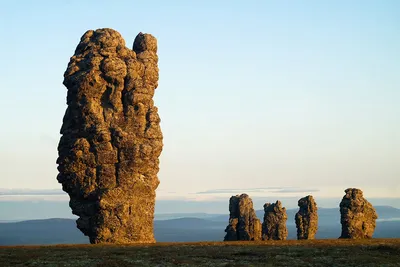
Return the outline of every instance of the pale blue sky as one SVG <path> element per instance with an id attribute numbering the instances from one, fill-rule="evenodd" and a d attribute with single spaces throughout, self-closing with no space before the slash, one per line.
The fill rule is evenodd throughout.
<path id="1" fill-rule="evenodd" d="M 370 197 L 400 197 L 400 157 L 400 1 L 245 1 L 191 1 L 1 1 L 0 6 L 0 49 L 2 53 L 0 68 L 0 126 L 0 188 L 52 189 L 61 187 L 56 180 L 56 161 L 60 127 L 65 109 L 66 88 L 62 85 L 63 74 L 81 36 L 86 30 L 107 27 L 120 31 L 129 48 L 139 31 L 153 34 L 158 39 L 160 76 L 155 102 L 159 108 L 165 145 L 161 158 L 159 197 L 166 198 L 210 199 L 218 194 L 195 194 L 196 192 L 219 189 L 237 189 L 275 187 L 296 187 L 296 194 L 311 192 L 320 197 L 342 196 L 346 187 L 360 187 Z M 267 191 L 258 196 L 272 193 Z"/>

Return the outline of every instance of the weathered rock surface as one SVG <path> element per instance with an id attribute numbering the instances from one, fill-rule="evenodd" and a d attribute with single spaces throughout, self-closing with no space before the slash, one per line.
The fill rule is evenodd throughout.
<path id="1" fill-rule="evenodd" d="M 229 203 L 229 209 L 230 213 L 229 224 L 225 230 L 226 234 L 224 240 L 225 241 L 248 240 L 261 240 L 261 222 L 257 217 L 255 212 L 253 208 L 253 203 L 250 197 L 246 194 L 231 196 Z"/>
<path id="2" fill-rule="evenodd" d="M 318 218 L 317 207 L 316 203 L 311 195 L 302 198 L 298 201 L 299 211 L 295 214 L 295 219 L 297 230 L 297 237 L 300 241 L 300 239 L 315 239 L 315 235 L 317 231 L 318 227 Z"/>
<path id="3" fill-rule="evenodd" d="M 264 217 L 262 227 L 262 240 L 286 240 L 288 235 L 288 231 L 286 226 L 287 216 L 286 209 L 284 208 L 279 200 L 277 200 L 276 203 L 266 203 L 264 206 Z"/>
<path id="4" fill-rule="evenodd" d="M 159 183 L 157 175 L 159 168 L 159 156 L 163 148 L 160 120 L 152 99 L 158 84 L 158 69 L 157 40 L 149 34 L 139 33 L 135 39 L 132 50 L 125 46 L 125 41 L 117 31 L 110 29 L 88 30 L 82 37 L 64 75 L 64 84 L 67 88 L 67 107 L 61 130 L 62 135 L 58 148 L 59 156 L 57 160 L 59 173 L 57 179 L 70 197 L 70 204 L 73 214 L 78 215 L 77 226 L 89 238 L 91 243 L 104 243 L 156 242 L 153 235 L 153 224 L 156 189 Z"/>
<path id="5" fill-rule="evenodd" d="M 340 238 L 363 239 L 372 238 L 376 225 L 376 220 L 378 217 L 374 208 L 371 203 L 366 200 L 363 196 L 363 192 L 359 189 L 353 188 L 349 188 L 345 190 L 345 194 L 340 204 L 341 222 L 342 226 L 342 230 Z"/>

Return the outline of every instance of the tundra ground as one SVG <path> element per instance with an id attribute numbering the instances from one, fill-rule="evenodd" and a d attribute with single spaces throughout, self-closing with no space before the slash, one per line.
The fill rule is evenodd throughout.
<path id="1" fill-rule="evenodd" d="M 185 243 L 169 243 L 117 245 L 112 244 L 94 245 L 65 245 L 43 246 L 6 246 L 0 247 L 0 266 L 69 266 L 73 267 L 86 266 L 108 267 L 119 266 L 347 266 L 400 266 L 400 239 L 341 240 L 332 239 L 330 240 L 320 240 L 248 242 L 207 242 Z"/>

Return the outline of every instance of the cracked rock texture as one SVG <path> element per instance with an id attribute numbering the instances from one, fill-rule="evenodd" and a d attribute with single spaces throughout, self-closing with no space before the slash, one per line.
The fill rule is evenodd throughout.
<path id="1" fill-rule="evenodd" d="M 366 200 L 363 196 L 363 192 L 359 189 L 353 188 L 349 188 L 345 190 L 345 194 L 340 204 L 341 222 L 342 226 L 342 230 L 340 238 L 363 239 L 372 238 L 376 225 L 377 214 L 374 208 L 371 203 Z"/>
<path id="2" fill-rule="evenodd" d="M 318 218 L 317 207 L 316 203 L 311 195 L 302 198 L 298 201 L 299 211 L 295 214 L 295 219 L 297 230 L 297 237 L 300 241 L 300 239 L 315 239 L 315 235 L 317 231 L 318 227 Z"/>
<path id="3" fill-rule="evenodd" d="M 286 240 L 288 235 L 288 231 L 286 226 L 287 216 L 286 209 L 284 208 L 279 200 L 277 200 L 276 203 L 266 203 L 264 206 L 264 218 L 262 226 L 262 240 Z"/>
<path id="4" fill-rule="evenodd" d="M 67 88 L 67 107 L 61 129 L 61 137 L 58 148 L 59 156 L 57 160 L 59 173 L 57 179 L 62 185 L 63 190 L 69 194 L 72 213 L 78 216 L 77 227 L 89 238 L 91 243 L 122 243 L 141 242 L 145 243 L 154 242 L 153 225 L 155 198 L 158 185 L 159 157 L 163 147 L 159 116 L 152 99 L 158 84 L 158 70 L 157 41 L 152 35 L 139 33 L 135 39 L 132 50 L 125 46 L 125 41 L 117 31 L 110 29 L 88 30 L 81 38 L 64 74 L 64 84 Z"/>
<path id="5" fill-rule="evenodd" d="M 254 209 L 253 208 L 253 203 L 250 197 L 246 194 L 231 196 L 229 203 L 229 209 L 230 213 L 229 224 L 225 230 L 226 234 L 224 240 L 224 241 L 249 240 L 261 240 L 261 222 L 257 217 Z"/>

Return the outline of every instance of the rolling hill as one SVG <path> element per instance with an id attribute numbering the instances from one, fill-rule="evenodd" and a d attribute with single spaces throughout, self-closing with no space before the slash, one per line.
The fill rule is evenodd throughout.
<path id="1" fill-rule="evenodd" d="M 47 219 L 43 220 L 33 220 L 17 222 L 0 223 L 0 245 L 17 245 L 40 244 L 81 244 L 88 243 L 88 239 L 77 229 L 74 219 Z M 187 242 L 210 241 L 222 241 L 225 234 L 224 230 L 228 222 L 228 215 L 223 215 L 199 214 L 200 218 L 192 217 L 184 217 L 184 214 L 169 214 L 168 216 L 174 219 L 160 220 L 156 219 L 154 223 L 154 229 L 156 240 L 160 242 Z M 377 226 L 374 234 L 374 238 L 400 238 L 400 220 L 395 220 L 400 217 L 400 210 L 390 207 L 380 206 L 376 208 L 381 219 L 377 222 Z M 338 238 L 341 230 L 340 217 L 337 209 L 319 209 L 319 229 L 316 236 L 317 239 Z M 294 223 L 294 215 L 296 210 L 289 209 L 288 214 L 289 219 L 287 223 L 289 234 L 288 239 L 296 239 L 296 229 Z M 261 211 L 257 211 L 258 216 L 261 217 Z M 198 216 L 195 214 L 189 214 L 192 216 Z"/>

